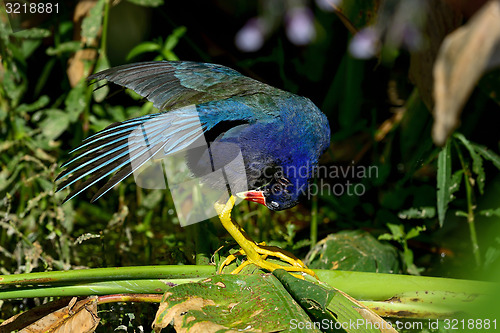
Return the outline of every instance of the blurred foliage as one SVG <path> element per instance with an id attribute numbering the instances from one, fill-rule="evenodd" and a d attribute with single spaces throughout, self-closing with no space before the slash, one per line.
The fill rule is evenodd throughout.
<path id="1" fill-rule="evenodd" d="M 310 243 L 308 226 L 314 216 L 319 222 L 317 233 L 321 239 L 340 230 L 363 230 L 371 235 L 370 242 L 389 242 L 399 250 L 382 263 L 398 273 L 400 266 L 405 273 L 464 278 L 488 278 L 500 261 L 498 236 L 490 231 L 500 222 L 500 175 L 498 123 L 491 120 L 498 111 L 498 71 L 473 93 L 462 114 L 462 126 L 443 149 L 434 146 L 431 139 L 432 116 L 408 76 L 410 51 L 393 49 L 384 61 L 354 59 L 348 52 L 350 35 L 336 15 L 304 0 L 314 23 L 315 35 L 308 45 L 297 46 L 288 39 L 286 25 L 275 24 L 258 51 L 246 54 L 235 47 L 235 37 L 245 20 L 263 15 L 264 7 L 252 2 L 215 0 L 191 4 L 158 0 L 124 1 L 115 6 L 104 0 L 98 0 L 92 8 L 83 7 L 83 2 L 67 2 L 58 15 L 41 16 L 35 21 L 26 20 L 26 30 L 11 33 L 4 15 L 0 19 L 0 199 L 0 274 L 8 274 L 93 267 L 164 264 L 194 264 L 197 253 L 204 252 L 208 259 L 219 246 L 211 240 L 227 237 L 216 220 L 183 229 L 179 225 L 169 192 L 143 190 L 129 178 L 99 201 L 89 204 L 96 187 L 62 205 L 68 190 L 56 194 L 54 180 L 70 151 L 85 138 L 110 124 L 153 112 L 151 103 L 145 103 L 132 91 L 121 92 L 108 86 L 95 90 L 84 81 L 93 72 L 128 61 L 175 59 L 206 61 L 223 64 L 270 84 L 310 98 L 328 115 L 332 131 L 332 144 L 320 163 L 329 168 L 376 167 L 374 174 L 347 173 L 347 177 L 320 177 L 316 207 L 307 202 L 286 211 L 274 213 L 250 203 L 241 203 L 233 216 L 255 239 L 281 246 L 304 258 Z M 0 303 L 1 318 L 35 304 L 38 299 Z M 149 28 L 144 28 L 144 18 L 119 20 L 123 12 L 147 16 Z M 348 195 L 346 180 L 364 190 L 362 195 Z M 138 320 L 132 311 L 119 318 L 124 325 Z M 362 22 L 370 22 L 373 11 L 372 3 L 363 11 L 367 16 Z M 116 41 L 124 37 L 130 41 L 116 46 Z M 199 244 L 200 229 L 207 244 Z M 331 191 L 340 188 L 346 189 L 339 196 Z M 270 19 L 285 20 L 283 14 Z M 139 33 L 124 33 L 126 28 Z"/>

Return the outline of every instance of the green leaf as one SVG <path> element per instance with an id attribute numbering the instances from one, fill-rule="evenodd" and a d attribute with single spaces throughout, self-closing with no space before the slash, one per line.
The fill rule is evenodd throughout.
<path id="1" fill-rule="evenodd" d="M 385 233 L 381 235 L 378 238 L 378 240 L 385 240 L 390 241 L 395 240 L 394 235 L 387 233 Z"/>
<path id="2" fill-rule="evenodd" d="M 91 46 L 94 42 L 97 37 L 99 30 L 100 30 L 103 17 L 103 12 L 105 0 L 98 0 L 94 7 L 90 11 L 87 17 L 84 18 L 82 22 L 82 30 L 81 34 L 85 39 L 86 45 Z"/>
<path id="3" fill-rule="evenodd" d="M 403 259 L 405 263 L 407 270 L 408 273 L 414 275 L 420 275 L 420 270 L 415 266 L 414 261 L 414 256 L 413 252 L 409 248 L 405 247 L 403 254 Z"/>
<path id="4" fill-rule="evenodd" d="M 99 82 L 94 85 L 93 96 L 96 102 L 100 103 L 101 102 L 105 99 L 109 92 L 109 86 L 105 83 L 101 81 L 102 82 Z M 98 60 L 96 65 L 95 72 L 99 72 L 109 68 L 110 66 L 107 56 L 105 54 L 101 53 Z"/>
<path id="5" fill-rule="evenodd" d="M 460 185 L 463 177 L 464 171 L 465 170 L 461 169 L 455 172 L 454 172 L 451 179 L 449 191 L 450 191 L 450 201 L 454 200 L 456 198 L 452 195 L 460 189 Z"/>
<path id="6" fill-rule="evenodd" d="M 72 53 L 77 51 L 81 49 L 81 45 L 80 41 L 69 41 L 61 43 L 56 47 L 51 47 L 47 48 L 46 52 L 48 56 L 60 55 L 64 53 Z"/>
<path id="7" fill-rule="evenodd" d="M 156 43 L 152 42 L 143 42 L 133 48 L 128 54 L 126 58 L 127 62 L 139 55 L 145 53 L 149 52 L 160 51 L 161 50 L 161 46 Z"/>
<path id="8" fill-rule="evenodd" d="M 172 61 L 179 60 L 179 59 L 172 51 L 176 45 L 177 45 L 180 38 L 184 35 L 186 31 L 186 27 L 182 26 L 175 29 L 174 30 L 168 37 L 163 47 L 162 53 L 166 60 L 170 60 Z"/>
<path id="9" fill-rule="evenodd" d="M 12 34 L 12 35 L 18 38 L 29 38 L 33 39 L 40 38 L 44 38 L 48 37 L 52 34 L 49 30 L 40 28 L 29 28 L 31 29 L 26 29 Z"/>
<path id="10" fill-rule="evenodd" d="M 18 112 L 30 112 L 38 110 L 46 106 L 50 101 L 49 97 L 45 95 L 42 95 L 38 100 L 33 103 L 29 104 L 22 104 L 15 110 Z"/>
<path id="11" fill-rule="evenodd" d="M 473 165 L 472 170 L 477 176 L 477 182 L 480 193 L 483 194 L 484 192 L 485 174 L 482 163 L 482 159 L 480 155 L 476 151 L 473 146 L 463 135 L 459 133 L 455 133 L 454 135 L 466 148 L 469 152 L 473 161 Z"/>
<path id="12" fill-rule="evenodd" d="M 314 322 L 322 324 L 320 328 L 326 332 L 344 332 L 377 333 L 375 332 L 397 333 L 392 327 L 379 316 L 347 294 L 326 284 L 319 282 L 312 282 L 298 279 L 282 269 L 276 269 L 273 273 L 297 302 L 305 309 L 314 320 Z M 360 325 L 352 325 L 355 323 L 360 323 Z"/>
<path id="13" fill-rule="evenodd" d="M 16 107 L 24 94 L 27 88 L 28 84 L 27 80 L 24 74 L 18 66 L 12 62 L 13 63 L 7 64 L 6 69 L 3 73 L 3 80 L 0 80 L 0 84 L 3 84 L 4 90 L 8 97 L 12 102 L 12 106 Z"/>
<path id="14" fill-rule="evenodd" d="M 484 158 L 490 161 L 500 170 L 500 156 L 496 153 L 489 149 L 483 146 L 475 144 L 471 144 L 477 152 L 481 154 Z"/>
<path id="15" fill-rule="evenodd" d="M 406 235 L 405 238 L 407 240 L 419 236 L 420 232 L 426 230 L 426 227 L 424 226 L 418 226 L 411 229 L 410 230 Z"/>
<path id="16" fill-rule="evenodd" d="M 42 44 L 42 40 L 38 39 L 24 39 L 22 43 L 21 48 L 23 55 L 25 59 L 29 58 L 38 47 Z"/>
<path id="17" fill-rule="evenodd" d="M 479 214 L 487 217 L 491 217 L 493 216 L 500 217 L 500 208 L 496 208 L 498 209 L 489 209 L 480 211 Z"/>
<path id="18" fill-rule="evenodd" d="M 419 208 L 411 208 L 407 210 L 402 211 L 398 213 L 398 217 L 402 219 L 423 219 L 434 218 L 436 212 L 434 207 L 421 207 Z"/>
<path id="19" fill-rule="evenodd" d="M 437 207 L 438 213 L 439 223 L 442 228 L 444 221 L 445 216 L 451 197 L 450 191 L 451 181 L 451 167 L 450 144 L 450 139 L 442 149 L 438 156 L 437 177 Z"/>
<path id="20" fill-rule="evenodd" d="M 314 246 L 306 257 L 306 264 L 309 268 L 316 269 L 338 269 L 348 271 L 357 271 L 387 273 L 394 273 L 399 272 L 399 257 L 397 249 L 389 244 L 385 244 L 380 242 L 367 232 L 357 230 L 355 231 L 344 231 L 329 235 Z"/>
<path id="21" fill-rule="evenodd" d="M 398 225 L 390 223 L 388 223 L 387 226 L 390 230 L 395 240 L 403 240 L 404 238 L 404 229 L 402 225 Z"/>
<path id="22" fill-rule="evenodd" d="M 500 257 L 500 250 L 494 247 L 489 247 L 486 252 L 485 255 L 484 267 L 487 268 L 492 267 L 492 265 L 495 265 L 495 261 L 497 261 Z M 498 237 L 497 240 L 498 242 Z"/>
<path id="23" fill-rule="evenodd" d="M 53 140 L 60 136 L 68 127 L 70 122 L 69 117 L 67 113 L 61 110 L 55 109 L 51 109 L 44 111 L 46 118 L 40 123 L 40 127 L 42 130 L 42 134 L 47 138 Z"/>
<path id="24" fill-rule="evenodd" d="M 193 328 L 197 328 L 201 331 L 213 331 L 244 330 L 251 326 L 252 331 L 272 332 L 289 330 L 293 322 L 308 324 L 313 329 L 312 323 L 303 309 L 297 304 L 279 281 L 272 275 L 255 275 L 216 275 L 208 278 L 201 282 L 184 284 L 173 287 L 165 293 L 161 302 L 154 321 L 155 329 L 162 328 L 172 323 L 177 331 L 184 330 L 188 331 Z M 319 332 L 317 329 L 313 330 L 299 329 L 298 332 Z"/>
<path id="25" fill-rule="evenodd" d="M 75 122 L 78 118 L 82 111 L 83 112 L 86 106 L 86 100 L 85 96 L 87 87 L 85 81 L 81 80 L 76 86 L 72 88 L 65 100 L 66 109 L 68 113 L 70 122 Z"/>
<path id="26" fill-rule="evenodd" d="M 164 1 L 162 0 L 126 0 L 129 2 L 133 3 L 137 5 L 151 7 L 157 7 L 163 5 Z"/>

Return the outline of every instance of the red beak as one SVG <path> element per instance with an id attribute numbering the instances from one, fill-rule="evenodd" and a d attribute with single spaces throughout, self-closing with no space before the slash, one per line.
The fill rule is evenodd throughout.
<path id="1" fill-rule="evenodd" d="M 237 193 L 237 196 L 241 198 L 249 201 L 258 203 L 264 205 L 266 205 L 266 200 L 263 194 L 265 192 L 261 191 L 245 191 L 247 192 L 243 192 Z"/>

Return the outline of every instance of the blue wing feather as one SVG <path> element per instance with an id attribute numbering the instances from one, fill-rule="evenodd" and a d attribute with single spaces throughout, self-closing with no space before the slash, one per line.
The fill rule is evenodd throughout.
<path id="1" fill-rule="evenodd" d="M 259 96 L 266 96 L 266 102 L 272 100 L 271 95 L 282 92 L 223 66 L 189 62 L 150 62 L 119 66 L 93 75 L 88 78 L 98 80 L 104 79 L 132 89 L 149 100 L 161 111 L 173 110 L 144 116 L 114 124 L 84 140 L 81 145 L 71 152 L 81 152 L 62 166 L 67 168 L 58 176 L 57 181 L 66 178 L 58 185 L 58 191 L 76 183 L 86 177 L 91 176 L 71 192 L 65 200 L 67 201 L 108 176 L 115 173 L 103 187 L 94 196 L 93 201 L 98 199 L 116 185 L 150 160 L 163 149 L 162 154 L 166 155 L 178 152 L 186 148 L 206 133 L 214 130 L 218 124 L 234 121 L 251 123 L 257 120 L 265 122 L 266 116 L 273 120 L 277 116 L 276 112 L 262 112 L 262 101 Z M 275 109 L 272 104 L 270 110 Z"/>

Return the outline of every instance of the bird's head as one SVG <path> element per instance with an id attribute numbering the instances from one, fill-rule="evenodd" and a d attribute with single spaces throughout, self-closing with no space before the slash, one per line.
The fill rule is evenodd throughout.
<path id="1" fill-rule="evenodd" d="M 241 198 L 250 201 L 262 204 L 274 211 L 278 211 L 293 207 L 298 204 L 300 197 L 306 193 L 308 189 L 308 177 L 289 177 L 284 175 L 283 172 L 276 172 L 268 183 L 256 189 L 236 194 Z"/>

